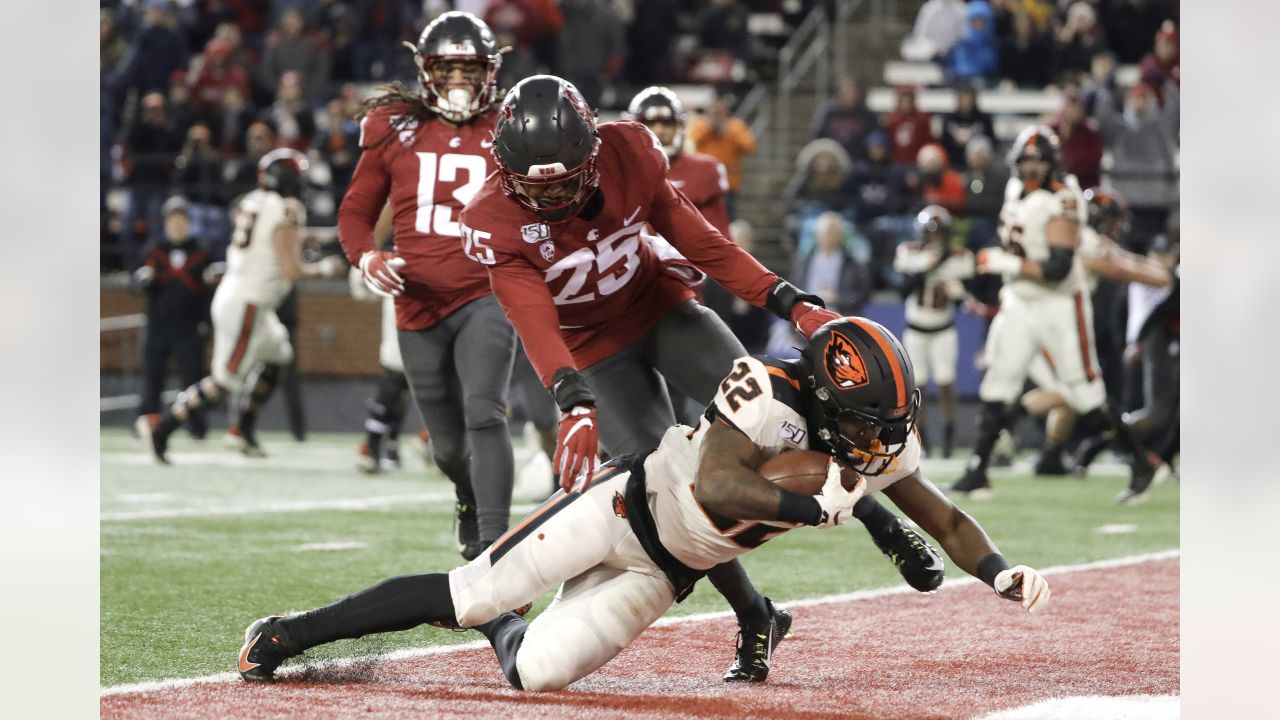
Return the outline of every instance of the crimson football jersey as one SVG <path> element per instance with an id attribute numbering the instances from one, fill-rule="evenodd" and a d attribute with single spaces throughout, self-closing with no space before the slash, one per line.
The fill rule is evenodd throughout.
<path id="1" fill-rule="evenodd" d="M 463 305 L 491 292 L 486 272 L 463 255 L 458 216 L 464 204 L 478 193 L 488 175 L 495 169 L 490 150 L 496 112 L 483 113 L 468 123 L 457 127 L 434 117 L 414 119 L 405 105 L 389 105 L 374 109 L 361 122 L 360 145 L 363 151 L 338 214 L 339 238 L 349 260 L 356 266 L 362 253 L 373 249 L 373 229 L 385 203 L 390 200 L 393 220 L 395 253 L 407 261 L 400 273 L 405 280 L 405 292 L 395 300 L 398 329 L 414 330 L 429 329 Z"/>
<path id="2" fill-rule="evenodd" d="M 729 219 L 725 198 L 728 188 L 727 172 L 723 164 L 712 156 L 700 153 L 682 153 L 672 162 L 667 176 L 673 187 L 681 191 L 708 221 L 725 236 L 729 238 Z"/>
<path id="3" fill-rule="evenodd" d="M 599 190 L 578 215 L 562 223 L 548 224 L 504 194 L 496 174 L 461 212 L 466 255 L 488 268 L 493 291 L 524 342 L 529 357 L 543 382 L 550 387 L 553 372 L 562 367 L 586 368 L 629 346 L 679 304 L 693 297 L 693 292 L 675 276 L 664 271 L 646 238 L 648 224 L 693 263 L 736 295 L 760 307 L 778 278 L 743 250 L 730 242 L 667 180 L 668 162 L 655 136 L 645 126 L 632 122 L 616 122 L 599 125 Z"/>

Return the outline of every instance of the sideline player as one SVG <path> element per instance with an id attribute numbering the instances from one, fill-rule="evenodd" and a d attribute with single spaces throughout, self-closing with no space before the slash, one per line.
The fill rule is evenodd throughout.
<path id="1" fill-rule="evenodd" d="M 696 429 L 678 425 L 667 430 L 656 450 L 637 457 L 618 458 L 602 467 L 587 487 L 558 492 L 476 560 L 451 572 L 399 576 L 300 616 L 262 618 L 247 628 L 237 667 L 245 680 L 269 680 L 283 661 L 325 642 L 435 623 L 478 629 L 491 641 L 502 670 L 514 688 L 528 690 L 560 690 L 604 665 L 689 592 L 706 571 L 804 524 L 824 529 L 845 523 L 862 494 L 880 491 L 939 542 L 956 565 L 1033 613 L 1046 607 L 1051 595 L 1047 582 L 1032 567 L 1008 564 L 978 523 L 936 488 L 919 469 L 920 443 L 913 426 L 919 402 L 910 361 L 897 339 L 880 325 L 861 318 L 841 318 L 820 327 L 796 362 L 762 357 L 737 358 Z M 755 472 L 767 459 L 794 448 L 817 450 L 832 455 L 822 493 L 810 496 L 784 490 Z M 512 611 L 563 582 L 556 600 L 531 623 Z M 859 475 L 852 492 L 842 486 L 841 472 Z"/>
<path id="2" fill-rule="evenodd" d="M 515 348 L 515 335 L 490 291 L 487 274 L 460 252 L 459 210 L 476 194 L 493 168 L 490 149 L 495 117 L 496 79 L 501 60 L 494 35 L 484 23 L 468 13 L 448 11 L 424 28 L 414 52 L 420 70 L 421 92 L 412 92 L 397 83 L 366 103 L 361 123 L 361 156 L 338 213 L 339 237 L 348 259 L 362 271 L 365 283 L 377 294 L 394 296 L 399 345 L 409 388 L 429 433 L 436 464 L 456 486 L 456 542 L 463 557 L 470 560 L 508 528 L 513 476 L 513 453 L 507 425 L 507 391 Z M 394 251 L 375 248 L 374 227 L 389 200 L 394 231 Z"/>
<path id="3" fill-rule="evenodd" d="M 1044 351 L 1051 356 L 1068 405 L 1079 415 L 1087 433 L 1111 432 L 1132 457 L 1130 491 L 1149 486 L 1154 470 L 1133 436 L 1108 405 L 1093 343 L 1092 309 L 1080 264 L 1075 261 L 1081 227 L 1087 224 L 1087 207 L 1074 176 L 1063 173 L 1057 135 L 1046 126 L 1029 126 L 1018 135 L 1009 154 L 1012 171 L 1000 217 L 1001 247 L 986 248 L 977 255 L 977 272 L 1004 275 L 999 308 L 988 335 L 984 353 L 988 366 L 978 393 L 982 401 L 975 449 L 964 474 L 949 490 L 960 494 L 989 493 L 990 484 L 986 471 L 998 433 L 1009 424 L 1013 405 L 1020 395 L 1033 359 Z"/>
<path id="4" fill-rule="evenodd" d="M 499 170 L 461 213 L 468 256 L 487 268 L 495 295 L 519 332 L 531 362 L 562 412 L 553 470 L 565 491 L 592 476 L 600 444 L 614 458 L 652 449 L 676 419 L 665 384 L 669 383 L 705 408 L 733 360 L 747 352 L 715 313 L 698 304 L 689 285 L 708 273 L 734 294 L 795 323 L 805 337 L 835 314 L 820 307 L 821 301 L 780 279 L 719 233 L 666 178 L 668 158 L 656 137 L 641 124 L 623 121 L 596 126 L 595 115 L 572 84 L 553 76 L 535 76 L 519 82 L 505 98 L 494 133 L 494 153 Z M 752 681 L 764 675 L 757 660 L 769 652 L 763 628 L 790 619 L 756 591 L 737 561 L 712 569 L 708 578 L 732 606 L 743 628 L 744 643 L 726 679 Z M 928 592 L 942 577 L 930 570 L 936 553 L 887 510 L 869 498 L 857 512 L 877 543 L 914 587 Z M 650 226 L 684 256 L 661 261 L 648 240 Z"/>
<path id="5" fill-rule="evenodd" d="M 1171 287 L 1174 275 L 1164 266 L 1155 260 L 1124 250 L 1116 241 L 1128 222 L 1127 204 L 1117 192 L 1100 188 L 1091 188 L 1083 193 L 1088 209 L 1088 224 L 1080 228 L 1079 258 L 1085 272 L 1086 291 L 1092 296 L 1101 278 L 1124 282 L 1132 282 L 1153 287 Z M 1050 354 L 1042 353 L 1033 360 L 1028 375 L 1036 387 L 1023 395 L 1021 402 L 1030 416 L 1046 416 L 1046 444 L 1035 464 L 1035 473 L 1041 475 L 1065 475 L 1068 471 L 1063 455 L 1065 445 L 1072 433 L 1077 417 L 1067 402 L 1065 392 L 1055 373 Z M 1106 443 L 1100 437 L 1091 442 Z"/>
<path id="6" fill-rule="evenodd" d="M 932 379 L 936 383 L 943 413 L 942 457 L 949 458 L 953 453 L 956 404 L 954 389 L 958 356 L 958 335 L 954 325 L 955 305 L 967 297 L 962 281 L 974 276 L 974 257 L 966 248 L 953 246 L 953 228 L 950 213 L 940 205 L 930 205 L 921 210 L 916 219 L 916 240 L 900 244 L 895 252 L 894 269 L 909 276 L 909 288 L 905 308 L 907 327 L 902 339 L 915 367 L 917 381 L 922 388 Z M 924 435 L 923 410 L 918 425 Z"/>
<path id="7" fill-rule="evenodd" d="M 255 431 L 256 410 L 271 397 L 283 368 L 294 356 L 289 334 L 274 312 L 299 278 L 337 275 L 344 266 L 339 258 L 329 257 L 317 263 L 302 262 L 300 229 L 305 227 L 305 208 L 299 199 L 308 165 L 305 155 L 283 147 L 265 154 L 258 163 L 258 188 L 242 196 L 233 213 L 235 225 L 227 255 L 226 272 L 213 297 L 211 308 L 214 342 L 210 376 L 184 390 L 160 418 L 140 418 L 135 429 L 149 445 L 157 461 L 167 464 L 168 440 L 173 431 L 191 416 L 247 387 L 238 422 L 242 454 L 263 456 Z"/>

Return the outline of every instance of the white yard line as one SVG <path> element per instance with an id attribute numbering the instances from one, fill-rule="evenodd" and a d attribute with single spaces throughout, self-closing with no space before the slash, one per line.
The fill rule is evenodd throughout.
<path id="1" fill-rule="evenodd" d="M 152 692 L 187 687 L 191 685 L 234 681 L 239 680 L 238 673 L 229 672 L 200 677 L 140 682 L 101 689 L 102 696 Z M 1080 564 L 1057 566 L 1041 570 L 1042 574 L 1052 575 L 1129 566 L 1179 557 L 1181 550 L 1171 549 L 1162 551 Z M 854 602 L 901 594 L 916 593 L 909 586 L 898 586 L 804 599 L 783 601 L 785 607 L 792 608 L 844 602 Z M 488 642 L 482 640 L 456 645 L 406 649 L 378 655 L 377 659 L 393 661 L 488 647 Z M 675 617 L 660 618 L 653 626 L 663 627 L 732 618 L 732 610 Z M 308 667 L 340 667 L 365 660 L 366 656 L 311 663 Z M 976 578 L 966 577 L 946 581 L 940 591 L 945 591 L 979 582 Z M 287 669 L 280 674 L 288 675 L 291 670 Z M 291 672 L 300 672 L 302 668 L 295 668 Z"/>
<path id="2" fill-rule="evenodd" d="M 104 522 L 202 517 L 237 516 L 331 510 L 354 511 L 381 509 L 405 505 L 436 503 L 455 500 L 455 494 L 451 491 L 408 495 L 283 502 L 267 502 L 255 505 L 211 507 L 190 507 L 101 513 L 100 520 Z"/>

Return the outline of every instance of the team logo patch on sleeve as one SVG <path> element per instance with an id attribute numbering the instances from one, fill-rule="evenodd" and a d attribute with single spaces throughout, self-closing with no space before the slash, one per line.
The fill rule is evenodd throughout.
<path id="1" fill-rule="evenodd" d="M 824 362 L 827 374 L 834 385 L 841 389 L 848 389 L 868 384 L 869 380 L 864 360 L 855 346 L 844 335 L 833 331 L 824 352 Z"/>
<path id="2" fill-rule="evenodd" d="M 782 420 L 779 425 L 778 430 L 779 437 L 785 441 L 792 444 L 803 447 L 807 434 L 807 430 L 792 423 L 786 420 Z"/>
<path id="3" fill-rule="evenodd" d="M 621 492 L 615 491 L 612 503 L 613 509 L 616 516 L 623 519 L 627 519 L 627 511 L 624 498 Z"/>
<path id="4" fill-rule="evenodd" d="M 537 223 L 521 226 L 521 236 L 524 241 L 531 244 L 543 241 L 548 240 L 550 236 L 549 227 L 543 223 Z"/>
<path id="5" fill-rule="evenodd" d="M 550 263 L 554 259 L 555 253 L 555 248 L 553 243 L 549 240 L 540 245 L 540 253 L 543 259 Z"/>

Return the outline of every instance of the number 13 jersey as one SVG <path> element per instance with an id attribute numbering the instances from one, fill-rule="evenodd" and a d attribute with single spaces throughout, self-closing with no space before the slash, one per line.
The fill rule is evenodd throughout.
<path id="1" fill-rule="evenodd" d="M 467 303 L 490 293 L 487 273 L 463 255 L 459 219 L 461 208 L 476 195 L 495 166 L 490 151 L 496 112 L 487 112 L 458 127 L 432 116 L 417 118 L 406 105 L 394 104 L 377 107 L 362 119 L 360 141 L 362 154 L 343 202 L 343 210 L 376 218 L 386 201 L 391 203 L 395 252 L 407 261 L 400 273 L 405 279 L 406 290 L 396 301 L 397 327 L 417 331 L 431 327 Z M 343 224 L 340 212 L 339 225 L 342 232 L 349 231 Z"/>

